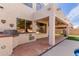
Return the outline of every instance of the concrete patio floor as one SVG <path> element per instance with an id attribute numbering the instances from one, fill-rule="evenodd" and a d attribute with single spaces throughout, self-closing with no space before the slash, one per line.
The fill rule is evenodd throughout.
<path id="1" fill-rule="evenodd" d="M 53 48 L 48 51 L 44 54 L 41 56 L 74 56 L 74 50 L 78 48 L 79 48 L 79 41 L 66 40 L 65 40 Z"/>
<path id="2" fill-rule="evenodd" d="M 35 42 L 26 43 L 16 47 L 15 49 L 14 47 L 13 54 L 11 55 L 16 56 L 35 56 L 39 55 L 50 48 L 51 47 L 48 43 L 48 38 L 47 37 L 45 38 L 36 40 Z M 63 40 L 63 39 L 62 35 L 60 38 L 60 36 L 56 36 L 56 43 L 58 43 L 58 42 Z"/>
<path id="3" fill-rule="evenodd" d="M 34 42 L 26 43 L 16 47 L 14 50 L 12 55 L 17 56 L 35 56 L 40 54 L 46 50 L 50 47 L 48 43 L 48 38 L 42 38 L 44 39 L 39 39 Z"/>

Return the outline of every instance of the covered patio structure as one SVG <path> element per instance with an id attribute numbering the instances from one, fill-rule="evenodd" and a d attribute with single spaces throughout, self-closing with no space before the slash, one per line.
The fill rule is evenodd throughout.
<path id="1" fill-rule="evenodd" d="M 47 32 L 43 34 L 44 35 L 44 37 L 42 37 L 43 39 L 44 37 L 48 37 L 48 43 L 49 43 L 49 45 L 53 46 L 53 45 L 57 44 L 59 42 L 65 38 L 64 36 L 65 33 L 67 37 L 69 33 L 69 30 L 71 26 L 70 22 L 69 22 L 68 18 L 64 16 L 63 12 L 61 11 L 61 9 L 57 7 L 55 4 L 50 4 L 50 5 L 46 6 L 46 8 L 44 8 L 43 10 L 38 11 L 36 13 L 33 14 L 33 20 L 34 20 L 34 22 L 41 22 L 42 23 L 48 24 L 46 25 L 47 27 L 46 27 L 46 30 Z M 35 27 L 34 27 L 34 30 L 37 32 L 37 30 L 36 30 L 37 28 L 35 29 Z M 42 34 L 39 34 L 39 35 L 42 35 Z M 57 40 L 58 38 L 59 40 Z M 36 36 L 37 36 L 37 33 Z M 64 33 L 64 32 L 66 32 Z M 35 25 L 34 26 L 35 26 Z M 59 38 L 60 38 L 60 39 Z"/>
<path id="2" fill-rule="evenodd" d="M 46 24 L 46 27 L 45 30 L 47 31 L 45 33 L 41 33 L 40 32 L 36 36 L 38 40 L 40 38 L 41 40 L 42 38 L 48 38 L 48 44 L 51 45 L 50 43 L 52 42 L 52 45 L 54 45 L 60 42 L 63 40 L 67 37 L 65 37 L 63 32 L 64 32 L 64 29 L 66 32 L 65 34 L 67 34 L 68 35 L 68 24 L 64 22 L 57 17 L 55 17 L 55 22 L 54 21 L 51 21 L 52 23 L 50 23 L 50 21 L 49 20 L 51 19 L 49 17 L 43 18 L 42 19 L 38 19 L 36 22 L 43 23 L 43 24 Z M 53 35 L 51 37 L 53 37 L 52 39 L 50 39 L 50 35 Z M 50 24 L 54 24 L 51 26 L 51 28 L 49 28 L 50 27 Z M 51 30 L 53 27 L 54 26 L 54 29 L 53 30 Z M 53 40 L 53 42 L 52 41 L 50 42 L 50 40 Z M 54 31 L 54 34 L 53 34 L 53 31 Z M 50 29 L 51 31 L 49 31 Z M 41 35 L 43 35 L 41 36 Z M 40 37 L 39 37 L 40 36 Z M 54 36 L 54 37 L 53 36 Z M 39 37 L 39 38 L 38 37 Z M 54 39 L 55 39 L 55 40 Z"/>
<path id="3" fill-rule="evenodd" d="M 66 38 L 68 35 L 69 33 L 69 28 L 71 27 L 69 22 L 65 16 L 63 14 L 59 8 L 58 8 L 53 4 L 54 5 L 51 4 L 47 6 L 42 10 L 38 11 L 33 14 L 31 20 L 32 18 L 32 22 L 33 32 L 35 32 L 35 35 L 36 41 L 28 43 L 26 43 L 22 45 L 18 46 L 15 48 L 14 49 L 12 56 L 13 55 L 39 55 L 43 52 L 47 50 L 51 47 L 57 44 Z M 65 37 L 64 38 L 64 32 L 63 34 L 64 31 L 64 29 L 66 33 L 65 33 L 67 36 Z M 40 27 L 41 30 L 39 30 Z"/>
<path id="4" fill-rule="evenodd" d="M 67 26 L 69 25 L 59 19 L 58 17 L 55 17 L 55 19 L 54 19 L 54 23 L 50 23 L 51 22 L 50 20 L 53 20 L 48 17 L 45 17 L 45 18 L 39 19 L 37 21 L 34 21 L 33 26 L 34 26 L 33 30 L 35 30 L 36 31 L 36 35 L 35 35 L 37 40 L 33 42 L 30 42 L 30 43 L 25 43 L 25 44 L 23 44 L 16 47 L 16 48 L 14 48 L 13 53 L 12 55 L 19 55 L 19 56 L 24 56 L 24 55 L 27 55 L 27 56 L 36 56 L 36 55 L 39 55 L 47 50 L 53 46 L 61 42 L 61 41 L 63 41 L 66 37 L 64 37 L 63 32 L 64 29 L 66 29 L 66 32 L 67 32 Z M 45 30 L 47 31 L 45 33 L 41 33 L 36 30 L 37 26 L 35 25 L 36 23 L 43 23 L 43 24 L 46 24 L 46 27 Z M 51 25 L 51 24 L 53 24 Z M 53 25 L 55 25 L 53 26 Z M 49 30 L 51 30 L 49 31 Z M 50 27 L 51 26 L 51 27 Z M 52 30 L 51 29 L 52 29 Z M 51 35 L 51 36 L 50 36 Z"/>

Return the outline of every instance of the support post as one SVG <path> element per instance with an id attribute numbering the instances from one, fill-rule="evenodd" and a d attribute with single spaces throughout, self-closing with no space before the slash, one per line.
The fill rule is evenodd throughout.
<path id="1" fill-rule="evenodd" d="M 49 45 L 51 45 L 51 46 L 55 45 L 55 15 L 54 14 L 50 14 L 49 19 Z"/>
<path id="2" fill-rule="evenodd" d="M 67 34 L 67 38 L 69 35 L 69 27 L 68 25 L 66 30 Z"/>
<path id="3" fill-rule="evenodd" d="M 32 21 L 33 32 L 36 32 L 37 28 L 36 21 Z"/>
<path id="4" fill-rule="evenodd" d="M 32 21 L 32 29 L 34 33 L 33 34 L 35 38 L 34 40 L 38 39 L 37 38 L 36 33 L 37 28 L 36 21 Z"/>

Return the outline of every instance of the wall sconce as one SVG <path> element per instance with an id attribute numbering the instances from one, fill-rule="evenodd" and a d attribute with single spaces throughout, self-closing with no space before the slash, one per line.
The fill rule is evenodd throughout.
<path id="1" fill-rule="evenodd" d="M 48 8 L 48 11 L 52 10 L 50 9 L 52 8 Z"/>
<path id="2" fill-rule="evenodd" d="M 18 17 L 15 19 L 21 19 L 23 18 L 18 18 Z"/>
<path id="3" fill-rule="evenodd" d="M 18 19 L 20 18 L 15 18 Z"/>
<path id="4" fill-rule="evenodd" d="M 61 8 L 57 8 L 57 11 L 61 10 Z"/>
<path id="5" fill-rule="evenodd" d="M 4 9 L 4 7 L 0 6 L 1 9 Z"/>
<path id="6" fill-rule="evenodd" d="M 6 47 L 6 45 L 4 45 L 0 47 L 2 48 L 0 49 L 5 49 Z"/>
<path id="7" fill-rule="evenodd" d="M 1 23 L 4 23 L 2 24 L 6 23 L 6 20 L 1 20 Z"/>
<path id="8" fill-rule="evenodd" d="M 10 27 L 14 27 L 14 24 L 10 24 Z"/>

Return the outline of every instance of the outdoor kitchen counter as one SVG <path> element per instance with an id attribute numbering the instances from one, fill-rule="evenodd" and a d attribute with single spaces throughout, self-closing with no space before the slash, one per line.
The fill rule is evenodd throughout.
<path id="1" fill-rule="evenodd" d="M 31 42 L 36 40 L 35 36 L 36 38 L 35 33 L 22 33 L 24 34 L 15 35 L 1 34 L 0 35 L 0 56 L 7 56 L 12 54 L 14 48 L 16 48 L 16 46 L 26 43 Z"/>
<path id="2" fill-rule="evenodd" d="M 7 37 L 14 37 L 12 35 L 0 34 L 0 38 Z"/>
<path id="3" fill-rule="evenodd" d="M 36 40 L 36 37 L 34 32 L 30 33 L 21 33 L 17 36 L 14 36 L 13 39 L 13 48 L 14 48 L 19 45 L 26 43 L 31 42 Z"/>

